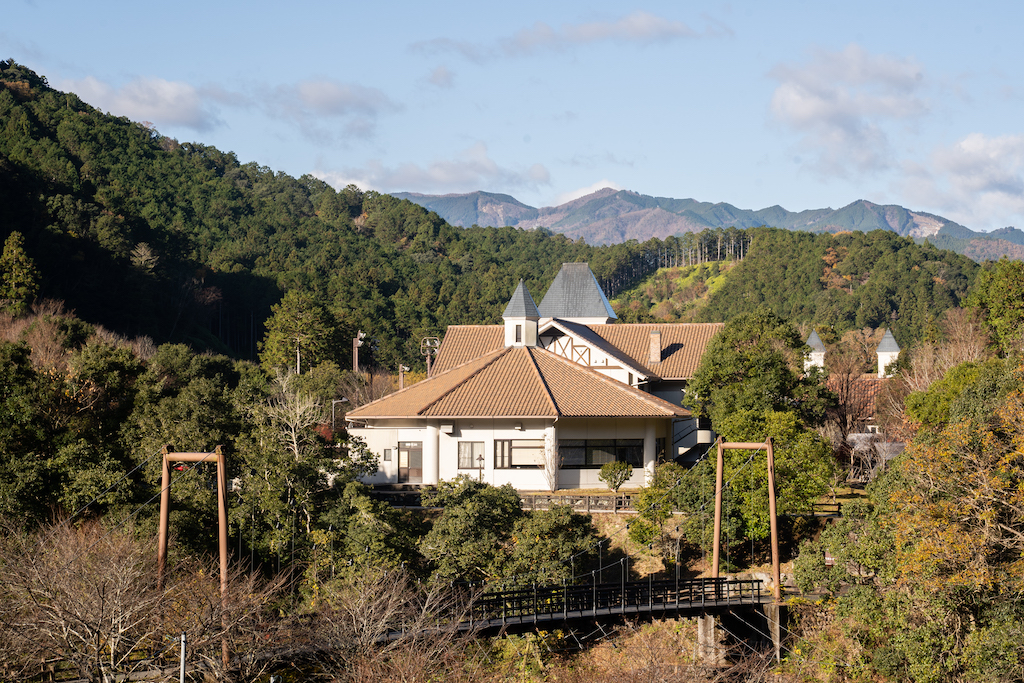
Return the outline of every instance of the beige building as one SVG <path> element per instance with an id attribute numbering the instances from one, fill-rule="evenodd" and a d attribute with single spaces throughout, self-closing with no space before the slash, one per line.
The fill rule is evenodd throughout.
<path id="1" fill-rule="evenodd" d="M 366 481 L 372 484 L 432 484 L 464 474 L 495 485 L 511 484 L 522 491 L 605 487 L 597 477 L 603 463 L 619 460 L 633 464 L 634 474 L 628 485 L 638 486 L 651 478 L 658 458 L 686 459 L 714 440 L 681 405 L 687 381 L 692 377 L 706 346 L 722 324 L 612 324 L 616 317 L 587 264 L 565 264 L 538 307 L 521 281 L 504 312 L 502 325 L 452 326 L 447 331 L 429 379 L 347 413 L 350 433 L 363 438 L 380 460 L 379 472 Z"/>

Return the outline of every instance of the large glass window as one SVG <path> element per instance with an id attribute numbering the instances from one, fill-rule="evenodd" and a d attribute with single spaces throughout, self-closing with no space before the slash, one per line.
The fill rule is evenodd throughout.
<path id="1" fill-rule="evenodd" d="M 458 469 L 482 469 L 484 465 L 484 442 L 469 442 L 463 441 L 458 443 Z"/>
<path id="2" fill-rule="evenodd" d="M 495 440 L 495 468 L 499 469 L 518 468 L 543 467 L 545 461 L 544 452 L 544 440 L 521 440 Z"/>
<path id="3" fill-rule="evenodd" d="M 618 461 L 626 462 L 636 468 L 643 467 L 643 439 L 603 439 L 577 440 L 568 439 L 559 441 L 559 455 L 561 462 L 561 467 L 567 469 L 598 469 L 606 463 Z"/>

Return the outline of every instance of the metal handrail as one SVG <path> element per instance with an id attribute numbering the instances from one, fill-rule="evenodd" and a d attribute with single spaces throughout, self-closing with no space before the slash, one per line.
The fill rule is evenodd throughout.
<path id="1" fill-rule="evenodd" d="M 560 615 L 564 618 L 571 614 L 616 614 L 643 609 L 647 611 L 677 609 L 693 606 L 750 604 L 763 602 L 768 594 L 760 580 L 732 580 L 718 579 L 668 580 L 597 584 L 534 586 L 481 594 L 473 602 L 471 617 L 474 622 L 500 619 L 506 622 L 510 619 L 519 620 L 540 615 Z"/>

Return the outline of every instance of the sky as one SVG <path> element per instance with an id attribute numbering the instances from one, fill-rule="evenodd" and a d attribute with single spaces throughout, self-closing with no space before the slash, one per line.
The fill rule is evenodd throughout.
<path id="1" fill-rule="evenodd" d="M 8 0 L 0 30 L 0 58 L 12 58 L 97 108 L 151 124 L 163 135 L 234 152 L 237 158 L 298 177 L 309 172 L 340 189 L 350 183 L 381 192 L 460 193 L 480 190 L 508 194 L 533 207 L 552 206 L 603 187 L 759 209 L 777 204 L 791 211 L 843 206 L 860 199 L 941 215 L 977 231 L 1024 225 L 1024 3 L 1008 1 L 848 2 L 781 0 L 770 2 L 537 2 L 280 2 L 217 0 L 144 3 L 115 0 Z"/>

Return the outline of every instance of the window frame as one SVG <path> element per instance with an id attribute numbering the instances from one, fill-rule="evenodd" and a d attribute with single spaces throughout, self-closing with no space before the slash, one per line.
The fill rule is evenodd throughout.
<path id="1" fill-rule="evenodd" d="M 494 444 L 494 469 L 543 469 L 546 449 L 545 439 L 495 439 Z M 532 461 L 524 462 L 518 461 L 520 458 L 535 457 L 535 453 L 539 449 L 539 462 Z"/>
<path id="2" fill-rule="evenodd" d="M 626 462 L 632 465 L 635 469 L 643 467 L 644 449 L 644 439 L 559 439 L 559 454 L 561 462 L 560 469 L 599 469 L 608 462 Z M 612 453 L 613 459 L 598 455 Z M 578 450 L 578 453 L 570 454 L 574 450 Z"/>
<path id="3" fill-rule="evenodd" d="M 462 470 L 480 470 L 484 468 L 485 458 L 485 442 L 481 441 L 459 441 L 457 451 L 457 469 Z M 470 465 L 464 465 L 464 447 L 468 447 L 469 452 L 468 454 Z"/>

